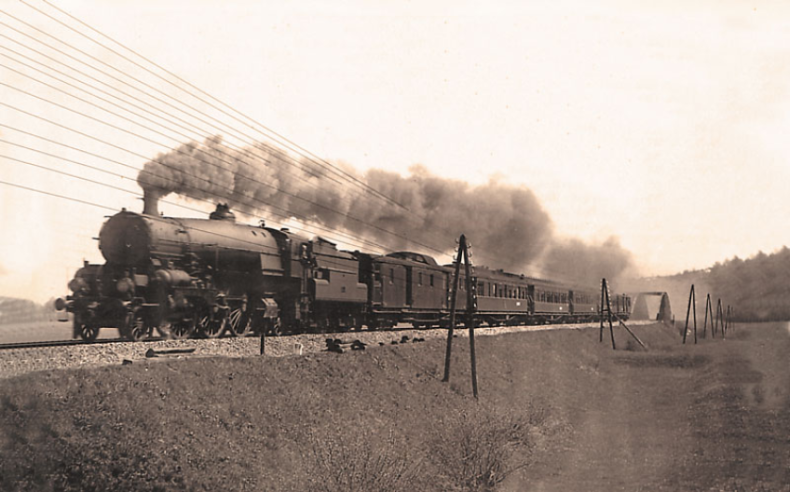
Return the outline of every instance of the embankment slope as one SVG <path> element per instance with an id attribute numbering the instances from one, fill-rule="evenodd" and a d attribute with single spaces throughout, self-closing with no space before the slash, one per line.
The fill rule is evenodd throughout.
<path id="1" fill-rule="evenodd" d="M 730 340 L 702 340 L 698 346 L 680 346 L 677 331 L 658 325 L 633 327 L 651 349 L 644 353 L 621 328 L 615 331 L 619 350 L 613 351 L 607 336 L 599 343 L 597 329 L 518 333 L 477 338 L 480 401 L 471 398 L 468 339 L 455 338 L 451 383 L 442 383 L 444 340 L 377 347 L 358 352 L 309 354 L 305 356 L 153 360 L 122 366 L 34 373 L 0 382 L 0 488 L 7 490 L 456 490 L 698 490 L 777 490 L 789 483 L 790 444 L 787 353 L 790 335 L 783 327 L 740 328 Z"/>

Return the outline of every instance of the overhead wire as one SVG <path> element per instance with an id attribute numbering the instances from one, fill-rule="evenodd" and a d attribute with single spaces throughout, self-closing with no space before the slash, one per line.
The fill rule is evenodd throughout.
<path id="1" fill-rule="evenodd" d="M 141 55 L 140 55 L 133 50 L 122 45 L 116 41 L 100 32 L 92 28 L 78 19 L 77 19 L 66 12 L 59 9 L 45 0 L 44 1 L 44 3 L 46 3 L 56 9 L 67 15 L 73 19 L 76 20 L 82 24 L 85 25 L 108 39 L 109 39 L 119 45 L 145 60 L 160 69 L 164 71 L 170 75 L 175 77 L 181 80 L 197 90 L 205 94 L 212 99 L 224 105 L 233 111 L 249 119 L 255 123 L 258 123 L 256 122 L 245 115 L 242 114 L 244 113 L 239 112 L 227 105 L 221 101 L 220 101 L 209 94 L 206 93 L 200 89 L 195 86 L 194 86 L 188 82 L 173 74 L 152 62 Z M 23 3 L 38 11 L 44 15 L 45 15 L 65 26 L 81 35 L 107 49 L 117 54 L 125 59 L 126 59 L 132 63 L 134 63 L 142 68 L 146 69 L 145 68 L 135 62 L 132 61 L 122 55 L 119 54 L 113 50 L 109 48 L 108 48 L 100 43 L 96 42 L 96 41 L 89 37 L 84 35 L 84 34 L 77 31 L 69 26 L 68 26 L 59 20 L 54 18 L 55 17 L 50 16 L 47 14 L 42 12 L 34 7 L 31 6 L 25 2 L 21 2 Z M 443 253 L 443 251 L 429 246 L 427 245 L 418 243 L 411 239 L 406 237 L 401 237 L 401 239 L 403 239 L 409 242 L 411 242 L 427 248 L 438 252 Z M 157 75 L 160 79 L 164 80 L 171 84 L 173 83 Z M 177 109 L 183 113 L 185 114 L 189 114 L 178 108 L 175 109 Z M 91 66 L 92 65 L 86 65 L 96 70 L 98 70 L 96 68 Z M 36 29 L 35 27 L 28 25 L 30 24 L 24 23 L 34 29 Z M 165 126 L 159 123 L 154 123 L 163 127 Z M 423 220 L 425 219 L 416 215 L 414 216 L 417 217 Z M 200 100 L 204 102 L 207 102 L 202 99 L 203 98 L 197 98 Z M 324 175 L 321 177 L 326 178 L 329 176 Z M 85 54 L 84 52 L 78 49 L 76 50 L 79 51 Z M 131 77 L 132 79 L 137 80 L 139 80 L 133 77 Z M 168 95 L 166 96 L 169 97 L 172 99 L 172 96 Z M 211 106 L 216 108 L 214 109 L 220 109 L 215 106 Z M 145 69 L 151 73 L 154 73 L 149 70 Z M 153 97 L 149 94 L 145 94 L 148 95 L 149 97 Z M 180 89 L 178 86 L 175 86 L 175 84 L 173 84 L 174 86 Z M 127 109 L 123 108 L 125 111 L 129 111 Z M 194 115 L 189 115 L 190 117 L 194 117 Z M 76 49 L 77 48 L 72 47 L 72 49 Z M 135 90 L 140 90 L 136 88 L 135 88 Z M 135 115 L 139 117 L 141 116 L 139 115 Z M 222 123 L 222 124 L 228 126 L 224 123 Z M 319 206 L 321 206 L 318 204 L 314 204 Z M 82 63 L 85 63 L 81 61 L 79 61 Z M 197 97 L 193 95 L 191 95 L 194 97 Z M 171 131 L 172 131 L 172 129 L 168 129 Z M 39 30 L 39 32 L 43 32 L 41 31 Z M 237 119 L 237 121 L 241 121 L 239 120 Z M 51 75 L 46 74 L 49 76 Z M 128 102 L 124 102 L 127 103 L 128 105 Z M 139 123 L 135 123 L 138 124 L 139 126 Z M 291 143 L 293 142 L 288 141 Z M 261 125 L 262 127 L 264 126 L 262 125 Z M 52 38 L 55 39 L 57 38 Z M 100 61 L 102 60 L 97 60 Z M 115 67 L 110 67 L 113 68 Z M 102 109 L 104 108 L 99 108 Z M 205 120 L 200 120 L 203 121 Z M 300 198 L 302 197 L 297 197 Z M 382 231 L 385 232 L 387 231 Z"/>
<path id="2" fill-rule="evenodd" d="M 292 146 L 303 155 L 310 158 L 313 162 L 317 160 L 349 178 L 353 181 L 403 209 L 411 215 L 424 223 L 425 217 L 420 216 L 401 204 L 371 187 L 354 176 L 340 169 L 310 152 L 223 102 L 191 83 L 176 75 L 135 51 L 49 2 L 42 0 L 46 4 L 70 18 L 131 53 L 169 75 L 184 83 L 227 108 L 251 121 L 277 136 Z M 99 42 L 82 32 L 51 15 L 24 1 L 20 0 L 23 4 L 60 24 L 88 40 L 142 69 L 179 90 L 208 105 L 239 122 L 255 129 L 249 122 L 244 122 L 200 97 L 193 94 L 178 85 L 111 48 Z M 178 102 L 207 117 L 207 114 L 165 93 L 126 74 L 131 78 L 153 89 L 171 99 Z M 74 49 L 119 72 L 117 68 L 107 64 L 83 51 L 70 46 Z M 241 133 L 254 141 L 254 138 L 245 133 Z M 434 251 L 443 251 L 436 248 L 428 247 Z M 423 243 L 418 245 L 426 247 Z"/>
<path id="3" fill-rule="evenodd" d="M 286 191 L 248 176 L 240 176 L 243 178 L 249 179 L 254 182 L 266 187 L 274 189 L 277 191 L 296 199 L 302 200 L 315 206 L 340 215 L 359 223 L 378 230 L 386 234 L 393 235 L 403 240 L 420 246 L 436 252 L 442 254 L 444 253 L 444 250 L 420 242 L 403 235 L 368 222 L 345 212 L 340 211 L 328 206 Z M 76 113 L 82 116 L 107 125 L 113 128 L 127 133 L 155 144 L 168 148 L 167 144 L 164 144 L 130 131 L 103 121 L 99 119 L 85 114 L 54 102 L 48 101 L 52 104 L 62 108 Z M 45 100 L 45 98 L 40 97 L 7 84 L 0 82 L 0 85 L 4 85 L 12 89 L 25 93 L 30 96 L 43 100 Z M 201 160 L 203 162 L 218 168 L 221 167 L 209 161 Z M 69 94 L 70 96 L 87 103 L 92 104 L 79 97 Z M 77 49 L 62 41 L 58 40 L 60 42 L 85 54 L 82 50 Z M 19 20 L 16 17 L 0 10 L 4 14 L 17 20 Z M 21 22 L 43 33 L 41 30 L 32 26 L 22 21 Z M 184 154 L 184 152 L 174 148 L 174 151 Z M 239 163 L 249 164 L 240 159 Z M 46 33 L 44 33 L 51 38 L 57 39 Z M 41 43 L 51 48 L 55 49 L 50 46 L 45 43 Z M 51 85 L 38 81 L 43 84 L 52 87 Z M 115 115 L 128 120 L 130 119 L 117 115 Z M 134 80 L 140 80 L 133 77 L 129 76 Z M 107 109 L 99 108 L 105 111 L 109 112 Z M 106 65 L 106 63 L 100 60 L 97 60 Z M 0 25 L 6 25 L 0 21 Z M 207 153 L 201 149 L 200 149 L 202 153 Z M 25 34 L 15 29 L 14 30 L 23 34 Z M 56 50 L 64 54 L 61 50 Z M 136 124 L 143 126 L 138 123 L 134 122 Z M 41 42 L 39 39 L 35 41 Z M 73 56 L 71 58 L 76 60 Z M 62 92 L 66 92 L 59 89 Z M 115 67 L 110 67 L 115 69 Z M 162 100 L 157 98 L 157 100 Z"/>
<path id="4" fill-rule="evenodd" d="M 120 101 L 185 130 L 194 132 L 200 138 L 206 138 L 214 135 L 179 117 L 145 101 L 136 96 L 111 85 L 75 67 L 64 63 L 32 47 L 25 45 L 10 37 L 0 33 L 0 37 L 7 39 L 36 54 L 76 72 L 83 76 L 102 84 L 123 95 L 140 103 L 148 106 L 180 122 L 176 123 L 165 116 L 159 115 L 138 105 L 134 104 L 104 90 L 44 64 L 5 46 L 0 47 L 6 50 L 80 83 Z M 48 48 L 56 51 L 98 72 L 126 85 L 147 96 L 151 97 L 149 94 L 87 63 L 24 33 L 16 30 L 19 33 L 24 35 Z M 320 176 L 315 171 L 304 166 L 298 161 L 291 159 L 289 163 L 313 177 Z M 226 140 L 222 143 L 229 147 L 251 155 L 247 148 Z M 290 159 L 285 153 L 271 146 L 266 146 L 268 150 L 285 159 Z M 326 175 L 321 175 L 322 178 L 327 179 L 339 185 L 344 184 L 333 177 Z M 44 74 L 79 90 L 86 91 L 49 74 Z M 42 71 L 17 60 L 7 55 L 4 56 L 41 73 Z M 308 186 L 315 187 L 320 185 L 304 181 Z M 255 142 L 251 145 L 262 144 L 262 142 Z M 214 130 L 221 131 L 218 127 L 214 126 Z M 0 21 L 0 25 L 6 26 L 8 25 Z M 160 123 L 154 123 L 160 126 L 165 127 Z M 131 112 L 127 108 L 122 108 L 126 111 Z M 192 139 L 197 138 L 188 136 L 186 137 Z M 70 47 L 69 43 L 63 43 Z M 189 125 L 191 129 L 183 125 Z M 264 162 L 270 162 L 266 158 Z"/>
<path id="5" fill-rule="evenodd" d="M 80 63 L 110 78 L 142 93 L 151 98 L 203 123 L 212 126 L 216 131 L 227 132 L 230 128 L 230 134 L 239 133 L 249 139 L 249 143 L 254 144 L 254 138 L 229 126 L 228 124 L 210 116 L 204 112 L 187 104 L 133 76 L 120 70 L 116 67 L 87 53 L 83 50 L 56 37 L 0 9 L 1 13 L 25 25 L 87 57 L 100 63 L 105 66 L 158 93 L 178 103 L 182 104 L 193 111 L 205 117 L 213 119 L 225 127 L 224 131 L 218 126 L 200 117 L 188 113 L 181 108 L 150 93 L 133 86 L 127 82 L 67 53 L 0 21 L 0 24 L 39 43 Z M 284 153 L 279 154 L 288 160 L 291 165 L 299 166 L 299 164 Z"/>
<path id="6" fill-rule="evenodd" d="M 268 132 L 290 145 L 293 150 L 301 151 L 302 155 L 326 166 L 347 177 L 354 182 L 393 204 L 409 211 L 408 208 L 355 177 L 351 174 L 347 173 L 267 127 L 247 116 L 188 81 L 182 78 L 107 35 L 47 1 L 42 0 L 46 4 L 106 39 L 132 53 L 136 56 L 173 77 L 234 112 L 244 117 L 263 128 Z M 20 0 L 24 4 L 75 32 L 98 45 L 156 76 L 174 87 L 187 93 L 184 89 L 156 73 L 79 31 L 58 19 L 46 13 L 24 1 Z M 190 93 L 193 97 L 241 123 L 253 127 L 196 95 Z M 264 135 L 265 133 L 258 131 Z"/>
<path id="7" fill-rule="evenodd" d="M 192 225 L 184 224 L 181 218 L 176 218 L 160 217 L 148 215 L 143 216 L 154 221 L 163 222 L 171 225 L 175 224 L 186 229 L 204 233 L 213 236 L 221 238 L 230 239 L 236 242 L 252 245 L 259 249 L 263 249 L 271 251 L 278 255 L 281 254 L 279 247 L 269 245 L 258 242 L 247 240 L 237 236 L 232 236 Z M 93 202 L 51 192 L 18 184 L 0 180 L 0 184 L 6 185 L 41 194 L 103 209 L 118 212 L 115 208 Z M 321 263 L 329 265 L 334 265 L 343 267 L 347 264 L 332 259 L 332 256 L 325 255 L 321 257 Z M 96 182 L 96 184 L 107 186 L 100 182 Z M 209 219 L 205 222 L 211 222 Z"/>
<path id="8" fill-rule="evenodd" d="M 4 46 L 0 46 L 2 48 L 26 59 L 43 66 L 50 70 L 70 78 L 92 89 L 100 92 L 147 113 L 189 131 L 185 126 L 175 123 L 161 115 L 157 115 L 150 111 L 135 104 L 125 101 L 117 96 L 78 79 L 72 76 L 51 67 L 47 67 L 40 62 L 34 60 L 16 51 Z M 65 84 L 89 94 L 92 96 L 109 103 L 139 117 L 165 128 L 165 126 L 150 119 L 133 112 L 116 104 L 105 100 L 87 91 L 55 77 L 27 64 L 5 54 L 1 54 L 7 58 Z M 39 51 L 27 46 L 20 45 L 34 52 L 96 81 L 102 84 L 107 85 L 106 83 L 81 71 L 67 65 Z M 249 156 L 253 155 L 246 149 L 226 141 L 222 144 L 229 147 L 238 149 Z M 125 96 L 152 107 L 150 104 L 126 92 L 113 88 Z M 191 130 L 201 138 L 214 136 L 203 133 L 199 130 Z M 321 184 L 302 180 L 309 186 L 316 188 Z M 254 156 L 254 157 L 270 164 L 271 161 L 260 156 Z M 189 139 L 194 139 L 195 137 L 171 130 Z M 0 33 L 0 37 L 8 39 L 18 44 L 19 42 Z M 161 111 L 164 113 L 188 124 L 186 121 L 171 114 Z M 299 165 L 299 169 L 311 174 L 311 171 Z M 331 177 L 323 176 L 337 183 L 342 184 L 334 180 Z M 268 146 L 266 150 L 276 150 Z M 317 175 L 309 174 L 309 177 L 317 177 Z M 223 151 L 224 156 L 228 154 Z"/>
<path id="9" fill-rule="evenodd" d="M 43 117 L 23 110 L 0 100 L 0 106 L 4 106 L 78 134 L 84 136 L 93 140 L 143 158 L 148 157 L 94 136 L 66 126 Z M 310 222 L 313 222 L 309 217 L 278 206 L 266 201 L 252 197 L 247 197 L 265 205 L 269 208 L 268 213 L 282 218 L 287 220 L 293 217 Z M 365 239 L 319 225 L 311 223 L 309 227 L 322 230 L 331 234 L 338 235 L 344 237 L 353 244 L 369 244 L 386 251 L 387 247 L 367 239 Z M 194 174 L 189 174 L 194 178 L 205 181 L 213 185 L 215 184 L 208 179 Z M 180 171 L 179 169 L 154 159 L 153 161 L 170 168 Z M 204 194 L 217 196 L 220 200 L 228 197 L 209 192 Z M 239 202 L 253 209 L 259 208 L 247 202 Z M 15 128 L 0 123 L 0 126 L 15 129 Z M 281 210 L 283 213 L 274 212 L 272 209 L 277 210 Z M 161 176 L 154 173 L 150 173 L 154 176 Z M 37 136 L 28 132 L 23 132 L 32 135 Z M 164 178 L 172 180 L 175 178 Z M 247 214 L 254 217 L 255 215 Z M 0 85 L 4 85 L 1 81 Z M 311 229 L 304 229 L 308 231 Z"/>
<path id="10" fill-rule="evenodd" d="M 135 178 L 94 166 L 89 165 L 78 161 L 13 142 L 0 138 L 0 142 L 6 143 L 21 148 L 87 168 L 100 172 L 136 182 L 144 184 L 153 184 L 141 178 Z M 129 165 L 116 161 L 70 146 L 27 132 L 0 123 L 0 126 L 14 130 L 64 146 L 96 157 L 118 163 L 120 165 L 137 170 L 134 166 Z M 385 252 L 387 247 L 378 243 L 362 238 L 349 236 L 344 240 L 351 244 L 371 246 Z M 200 213 L 206 212 L 173 202 L 162 200 L 162 203 L 173 205 L 188 210 Z M 261 218 L 257 215 L 243 210 L 237 210 L 243 214 L 257 219 Z M 193 197 L 192 199 L 214 205 L 216 204 L 210 200 Z M 291 216 L 271 212 L 272 214 L 287 220 Z M 307 227 L 298 228 L 311 234 L 315 234 L 308 225 Z M 321 229 L 331 233 L 335 231 L 317 226 L 311 226 L 314 228 Z M 240 204 L 254 209 L 255 207 L 241 202 Z M 143 195 L 138 192 L 134 192 L 135 195 L 142 197 Z M 61 171 L 49 169 L 54 172 L 60 173 Z M 36 167 L 42 167 L 31 163 L 30 165 Z M 11 157 L 7 157 L 10 159 L 21 161 Z M 77 176 L 71 176 L 80 179 L 83 179 Z M 158 176 L 164 179 L 168 177 Z M 214 196 L 221 197 L 219 194 Z"/>
<path id="11" fill-rule="evenodd" d="M 354 221 L 358 222 L 385 233 L 393 235 L 399 238 L 437 252 L 442 253 L 442 250 L 433 247 L 408 238 L 408 237 L 390 230 L 371 224 L 351 215 L 305 198 L 277 187 L 243 175 L 238 176 L 243 179 L 248 179 L 263 186 L 273 189 L 278 192 L 296 199 L 302 200 L 323 209 L 336 213 Z M 4 86 L 53 105 L 108 126 L 114 129 L 124 132 L 141 139 L 157 145 L 166 145 L 151 139 L 143 136 L 139 134 L 112 124 L 42 97 L 0 81 L 0 86 Z M 201 159 L 199 161 L 217 168 L 226 172 L 227 169 L 213 162 Z M 190 154 L 176 147 L 173 152 L 189 156 Z M 255 200 L 265 204 L 270 207 L 276 207 L 275 205 L 257 198 Z M 209 179 L 201 178 L 205 181 L 212 183 Z M 191 174 L 192 176 L 200 178 L 197 175 Z M 184 172 L 180 169 L 177 169 L 178 172 Z M 9 107 L 11 105 L 0 103 Z M 221 159 L 223 162 L 232 163 Z M 208 153 L 201 150 L 202 153 Z"/>

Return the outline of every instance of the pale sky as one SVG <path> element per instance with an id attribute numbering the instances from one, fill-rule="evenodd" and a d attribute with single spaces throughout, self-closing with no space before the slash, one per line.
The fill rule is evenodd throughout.
<path id="1" fill-rule="evenodd" d="M 634 254 L 643 275 L 669 274 L 790 244 L 785 215 L 790 209 L 790 2 L 657 1 L 541 2 L 375 1 L 129 1 L 67 0 L 54 4 L 319 156 L 364 170 L 375 167 L 402 172 L 418 162 L 438 176 L 460 178 L 476 185 L 494 179 L 531 188 L 552 218 L 558 234 L 599 243 L 614 234 Z M 122 207 L 140 211 L 142 205 L 136 197 L 0 157 L 0 180 L 104 205 L 104 210 L 0 184 L 0 295 L 45 299 L 67 293 L 66 283 L 83 259 L 102 261 L 95 238 L 105 217 Z M 136 151 L 134 156 L 0 104 L 0 123 L 136 166 L 187 139 L 144 133 L 157 144 L 124 133 L 14 90 L 18 88 L 138 133 L 137 127 L 3 67 L 9 67 L 90 100 L 87 96 L 19 64 L 30 63 L 7 48 L 85 80 L 83 76 L 26 49 L 32 47 L 74 68 L 76 61 L 39 45 L 7 25 L 57 47 L 57 42 L 5 15 L 9 14 L 173 95 L 175 90 L 17 1 L 0 1 L 0 79 L 0 101 Z M 0 154 L 139 192 L 133 180 L 113 177 L 18 147 L 24 145 L 133 177 L 134 171 L 0 126 Z M 40 0 L 24 1 L 84 30 Z M 163 203 L 167 215 L 195 214 Z M 120 82 L 98 76 L 120 90 L 127 90 Z M 203 106 L 231 125 L 237 123 Z"/>

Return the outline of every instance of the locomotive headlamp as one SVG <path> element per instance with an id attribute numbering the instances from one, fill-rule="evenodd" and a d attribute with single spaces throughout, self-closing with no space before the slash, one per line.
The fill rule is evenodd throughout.
<path id="1" fill-rule="evenodd" d="M 69 288 L 72 292 L 77 293 L 87 289 L 87 284 L 83 278 L 76 277 L 70 281 L 68 285 Z"/>
<path id="2" fill-rule="evenodd" d="M 55 308 L 57 311 L 61 311 L 65 309 L 66 307 L 66 301 L 61 298 L 57 298 L 55 302 Z"/>

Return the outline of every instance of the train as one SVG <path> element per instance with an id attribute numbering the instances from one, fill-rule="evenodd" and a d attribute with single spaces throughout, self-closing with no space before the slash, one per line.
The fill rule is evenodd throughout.
<path id="1" fill-rule="evenodd" d="M 93 342 L 103 328 L 116 328 L 123 338 L 134 341 L 157 335 L 170 338 L 236 336 L 259 333 L 279 334 L 391 328 L 404 323 L 418 328 L 447 327 L 450 322 L 450 297 L 454 268 L 450 265 L 439 265 L 431 255 L 403 250 L 382 255 L 338 249 L 337 244 L 320 237 L 309 238 L 286 229 L 267 227 L 263 220 L 258 226 L 237 223 L 234 212 L 225 204 L 219 204 L 207 219 L 167 217 L 147 209 L 140 213 L 123 210 L 108 218 L 99 232 L 99 248 L 106 263 L 94 265 L 86 261 L 67 286 L 72 293 L 56 301 L 56 309 L 72 313 L 73 337 Z M 600 316 L 600 289 L 572 285 L 478 266 L 470 280 L 476 291 L 475 321 L 489 326 L 594 321 Z M 619 294 L 611 296 L 612 311 L 625 320 L 631 311 L 631 296 Z M 456 309 L 466 311 L 465 278 L 461 279 Z"/>

